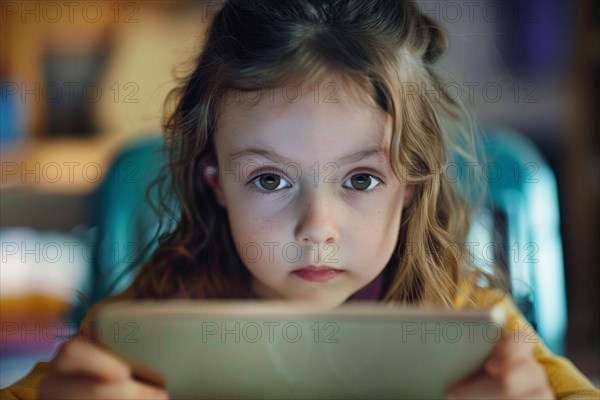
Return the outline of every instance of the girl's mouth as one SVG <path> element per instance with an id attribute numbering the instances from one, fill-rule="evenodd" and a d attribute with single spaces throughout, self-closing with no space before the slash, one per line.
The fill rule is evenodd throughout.
<path id="1" fill-rule="evenodd" d="M 335 278 L 339 275 L 344 272 L 343 270 L 327 267 L 308 266 L 292 271 L 293 274 L 300 278 L 308 281 L 317 282 L 325 282 Z"/>

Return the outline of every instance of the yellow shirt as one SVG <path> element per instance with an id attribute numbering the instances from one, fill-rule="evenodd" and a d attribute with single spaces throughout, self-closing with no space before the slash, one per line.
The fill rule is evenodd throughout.
<path id="1" fill-rule="evenodd" d="M 536 336 L 537 341 L 534 352 L 537 359 L 546 370 L 548 380 L 557 399 L 600 399 L 600 392 L 568 359 L 552 354 Z M 29 374 L 19 381 L 4 389 L 0 390 L 0 399 L 5 400 L 24 399 L 36 399 L 37 388 L 49 369 L 50 361 L 37 363 Z M 510 330 L 516 327 L 523 327 L 527 325 L 526 321 L 511 299 L 507 296 L 500 298 L 497 292 L 479 289 L 473 296 L 477 304 L 483 306 L 489 305 L 499 301 L 507 311 L 508 320 L 507 326 Z M 118 295 L 104 300 L 95 306 L 88 314 L 82 324 L 82 328 L 91 322 L 98 308 L 109 302 L 131 298 L 131 290 L 129 289 Z M 464 297 L 457 297 L 455 304 L 458 309 L 465 305 Z"/>

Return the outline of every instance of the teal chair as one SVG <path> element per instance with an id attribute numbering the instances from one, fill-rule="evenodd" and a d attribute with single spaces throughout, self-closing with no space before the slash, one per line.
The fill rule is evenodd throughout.
<path id="1" fill-rule="evenodd" d="M 495 264 L 505 269 L 509 277 L 511 293 L 518 307 L 550 349 L 557 354 L 563 355 L 567 321 L 564 267 L 559 221 L 558 191 L 555 176 L 533 143 L 518 133 L 510 130 L 486 128 L 481 130 L 480 166 L 470 169 L 482 172 L 480 176 L 469 174 L 464 161 L 458 160 L 461 182 L 464 186 L 467 179 L 484 179 L 487 184 L 484 209 L 477 217 L 470 234 L 469 245 L 483 269 Z"/>
<path id="2" fill-rule="evenodd" d="M 552 351 L 562 355 L 566 326 L 566 307 L 562 245 L 559 230 L 558 194 L 554 175 L 533 144 L 515 132 L 495 129 L 487 130 L 481 151 L 486 158 L 488 188 L 485 210 L 478 216 L 469 239 L 475 254 L 493 254 L 493 260 L 483 259 L 482 269 L 487 262 L 496 263 L 505 268 L 510 277 L 510 288 L 517 305 Z M 161 135 L 136 141 L 124 148 L 115 158 L 106 177 L 92 198 L 91 219 L 97 230 L 96 244 L 100 250 L 92 262 L 93 290 L 89 298 L 94 303 L 125 288 L 134 277 L 129 266 L 141 264 L 156 246 L 157 220 L 144 198 L 146 189 L 164 162 Z M 80 322 L 86 312 L 82 306 L 75 309 L 74 320 Z M 462 177 L 467 177 L 464 162 L 456 161 L 463 172 Z"/>
<path id="3" fill-rule="evenodd" d="M 130 265 L 139 265 L 147 260 L 152 251 L 157 246 L 156 234 L 158 226 L 157 218 L 146 200 L 146 192 L 151 182 L 158 174 L 165 161 L 162 136 L 157 134 L 133 141 L 120 150 L 112 162 L 99 187 L 91 194 L 88 207 L 90 225 L 94 232 L 93 242 L 88 247 L 94 249 L 90 262 L 91 274 L 91 291 L 85 294 L 91 305 L 126 288 L 131 283 L 135 271 L 131 270 Z M 87 309 L 84 301 L 74 307 L 71 320 L 78 324 L 84 319 Z M 149 197 L 156 200 L 158 195 L 153 190 Z"/>

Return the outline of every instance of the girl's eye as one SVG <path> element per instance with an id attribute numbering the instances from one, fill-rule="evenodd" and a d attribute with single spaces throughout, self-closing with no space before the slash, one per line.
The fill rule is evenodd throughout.
<path id="1" fill-rule="evenodd" d="M 274 191 L 285 188 L 291 186 L 287 180 L 276 174 L 269 173 L 260 175 L 251 180 L 254 185 L 260 189 L 268 191 Z M 282 183 L 287 182 L 287 185 Z"/>
<path id="2" fill-rule="evenodd" d="M 369 174 L 356 174 L 347 179 L 344 186 L 348 187 L 348 181 L 350 186 L 350 187 L 360 191 L 370 191 L 380 184 L 379 180 L 373 176 Z"/>

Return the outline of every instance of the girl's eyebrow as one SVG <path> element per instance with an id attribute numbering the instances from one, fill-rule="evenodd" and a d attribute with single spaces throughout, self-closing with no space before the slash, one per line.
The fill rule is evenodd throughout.
<path id="1" fill-rule="evenodd" d="M 282 164 L 289 164 L 294 163 L 294 161 L 286 157 L 265 149 L 251 147 L 232 152 L 228 155 L 229 161 L 234 161 L 255 155 L 261 156 L 263 157 Z M 373 147 L 371 148 L 357 151 L 348 155 L 341 157 L 334 161 L 335 164 L 340 165 L 353 164 L 368 158 L 377 157 L 382 159 L 382 161 L 386 159 L 386 155 L 387 153 L 385 149 L 377 147 Z"/>

